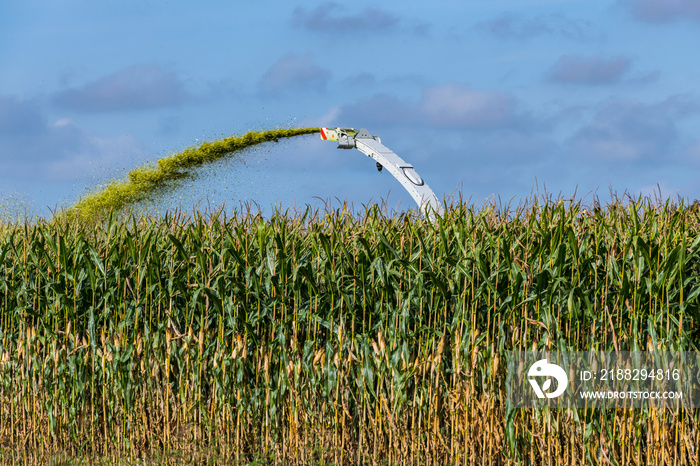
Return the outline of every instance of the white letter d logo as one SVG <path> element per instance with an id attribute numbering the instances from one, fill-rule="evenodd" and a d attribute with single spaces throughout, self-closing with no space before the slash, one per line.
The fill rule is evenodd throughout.
<path id="1" fill-rule="evenodd" d="M 565 371 L 559 366 L 555 364 L 549 364 L 547 359 L 541 359 L 532 365 L 528 372 L 528 377 L 548 377 L 541 387 L 537 381 L 531 378 L 528 379 L 538 398 L 554 398 L 558 397 L 564 393 L 568 384 L 568 378 Z M 549 377 L 553 377 L 557 382 L 557 386 L 555 391 L 551 393 L 545 393 L 550 388 L 552 379 Z"/>

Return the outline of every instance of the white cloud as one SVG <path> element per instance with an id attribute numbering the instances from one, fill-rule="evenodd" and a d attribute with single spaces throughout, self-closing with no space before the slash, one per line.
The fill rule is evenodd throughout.
<path id="1" fill-rule="evenodd" d="M 188 96 L 176 74 L 156 64 L 142 64 L 132 66 L 103 77 L 77 88 L 68 89 L 57 94 L 54 100 L 57 105 L 67 108 L 91 112 L 104 112 L 158 108 L 179 104 L 185 100 Z"/>
<path id="2" fill-rule="evenodd" d="M 488 21 L 477 24 L 477 28 L 484 29 L 495 36 L 508 39 L 523 40 L 545 35 L 553 35 L 576 41 L 588 41 L 599 40 L 603 38 L 603 33 L 592 23 L 588 21 L 572 19 L 562 14 L 541 15 L 533 17 L 527 17 L 506 13 Z"/>
<path id="3" fill-rule="evenodd" d="M 564 55 L 558 59 L 549 72 L 550 79 L 556 82 L 572 84 L 578 84 L 595 85 L 608 84 L 616 82 L 630 69 L 631 63 L 631 59 L 622 56 L 607 58 L 594 56 Z"/>
<path id="4" fill-rule="evenodd" d="M 304 119 L 298 124 L 302 127 L 322 127 L 331 126 L 337 121 L 339 116 L 341 112 L 341 108 L 337 106 L 329 108 L 326 113 L 318 117 Z"/>
<path id="5" fill-rule="evenodd" d="M 288 54 L 277 61 L 265 72 L 258 84 L 260 91 L 264 94 L 278 94 L 291 91 L 308 90 L 313 89 L 320 90 L 324 90 L 331 74 L 329 71 L 316 65 L 310 55 L 301 56 L 294 54 Z"/>
<path id="6" fill-rule="evenodd" d="M 0 97 L 0 162 L 3 177 L 17 181 L 58 181 L 75 180 L 90 173 L 96 167 L 107 164 L 142 153 L 144 148 L 132 137 L 126 135 L 114 136 L 103 136 L 84 130 L 69 118 L 61 118 L 51 123 L 31 102 L 23 101 L 10 97 Z M 5 119 L 1 116 L 10 112 L 23 117 L 12 120 Z"/>
<path id="7" fill-rule="evenodd" d="M 700 3 L 696 0 L 619 0 L 619 3 L 629 10 L 635 16 L 642 20 L 650 22 L 667 22 L 675 20 L 691 19 L 692 20 L 700 21 Z"/>
<path id="8" fill-rule="evenodd" d="M 295 7 L 292 16 L 292 22 L 296 25 L 312 31 L 330 32 L 334 33 L 343 32 L 350 32 L 354 33 L 361 32 L 386 32 L 395 28 L 400 21 L 396 16 L 380 8 L 368 8 L 358 11 L 354 8 L 336 2 L 326 2 L 312 9 L 307 9 L 303 7 Z M 352 13 L 346 13 L 349 8 Z"/>
<path id="9" fill-rule="evenodd" d="M 611 160 L 663 160 L 672 156 L 675 146 L 679 141 L 677 124 L 680 118 L 690 115 L 700 113 L 700 101 L 691 95 L 677 95 L 655 104 L 644 104 L 635 100 L 616 100 L 608 102 L 596 111 L 591 121 L 577 132 L 571 140 L 573 154 L 582 158 L 595 158 Z"/>
<path id="10" fill-rule="evenodd" d="M 463 84 L 457 83 L 450 83 L 445 85 L 429 87 L 424 90 L 419 109 L 422 116 L 432 125 L 450 127 L 487 128 L 510 126 L 518 119 L 516 110 L 517 104 L 514 98 L 510 95 L 502 92 L 475 90 Z"/>
<path id="11" fill-rule="evenodd" d="M 514 129 L 527 126 L 533 122 L 530 116 L 521 112 L 517 100 L 509 93 L 495 91 L 474 89 L 463 83 L 449 83 L 441 85 L 426 87 L 422 92 L 419 101 L 403 100 L 387 94 L 378 94 L 345 107 L 341 110 L 341 120 L 348 121 L 377 122 L 391 124 L 403 124 L 476 130 L 507 128 Z"/>

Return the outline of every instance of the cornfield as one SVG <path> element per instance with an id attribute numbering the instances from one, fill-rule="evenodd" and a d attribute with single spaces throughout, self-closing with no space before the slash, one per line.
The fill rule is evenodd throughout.
<path id="1" fill-rule="evenodd" d="M 240 464 L 534 464 L 698 465 L 700 437 L 698 412 L 662 410 L 530 410 L 506 405 L 504 352 L 515 349 L 697 351 L 700 334 L 700 213 L 691 206 L 638 199 L 613 200 L 603 209 L 588 209 L 578 200 L 532 199 L 515 208 L 487 204 L 478 208 L 457 200 L 444 213 L 434 224 L 410 213 L 388 216 L 375 206 L 356 214 L 346 207 L 327 211 L 275 212 L 267 219 L 249 210 L 147 218 L 132 214 L 91 223 L 72 218 L 0 226 L 0 459 L 5 462 L 77 457 L 87 461 L 200 462 Z"/>

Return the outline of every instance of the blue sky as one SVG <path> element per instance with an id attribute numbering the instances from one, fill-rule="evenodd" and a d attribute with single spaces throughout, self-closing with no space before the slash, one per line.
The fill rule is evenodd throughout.
<path id="1" fill-rule="evenodd" d="M 29 0 L 0 4 L 0 210 L 26 209 L 44 216 L 112 179 L 122 178 L 131 169 L 201 142 L 253 130 L 292 126 L 334 126 L 365 127 L 417 168 L 439 197 L 460 193 L 477 205 L 492 197 L 517 204 L 536 190 L 590 201 L 596 192 L 603 203 L 614 192 L 670 197 L 700 198 L 696 173 L 700 172 L 700 65 L 695 48 L 700 42 L 700 4 L 695 0 L 508 1 L 354 2 L 210 1 L 206 2 L 126 0 L 42 2 Z M 267 211 L 273 203 L 286 208 L 346 200 L 356 206 L 385 200 L 390 209 L 412 208 L 412 201 L 390 174 L 377 172 L 372 161 L 356 151 L 341 151 L 314 135 L 261 146 L 203 169 L 197 178 L 157 200 L 158 209 L 253 202 Z"/>

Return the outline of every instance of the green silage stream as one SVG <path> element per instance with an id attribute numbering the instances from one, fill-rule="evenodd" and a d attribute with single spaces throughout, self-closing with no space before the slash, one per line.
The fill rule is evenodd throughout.
<path id="1" fill-rule="evenodd" d="M 127 179 L 113 181 L 101 190 L 86 196 L 64 213 L 70 218 L 78 217 L 84 220 L 94 219 L 122 209 L 130 205 L 147 199 L 155 193 L 175 186 L 178 181 L 192 177 L 196 168 L 223 158 L 237 151 L 262 143 L 291 137 L 319 132 L 319 128 L 299 128 L 295 129 L 279 129 L 260 132 L 249 132 L 241 136 L 233 136 L 210 142 L 206 142 L 197 147 L 190 147 L 181 152 L 162 158 L 154 165 L 146 165 L 130 171 Z"/>

